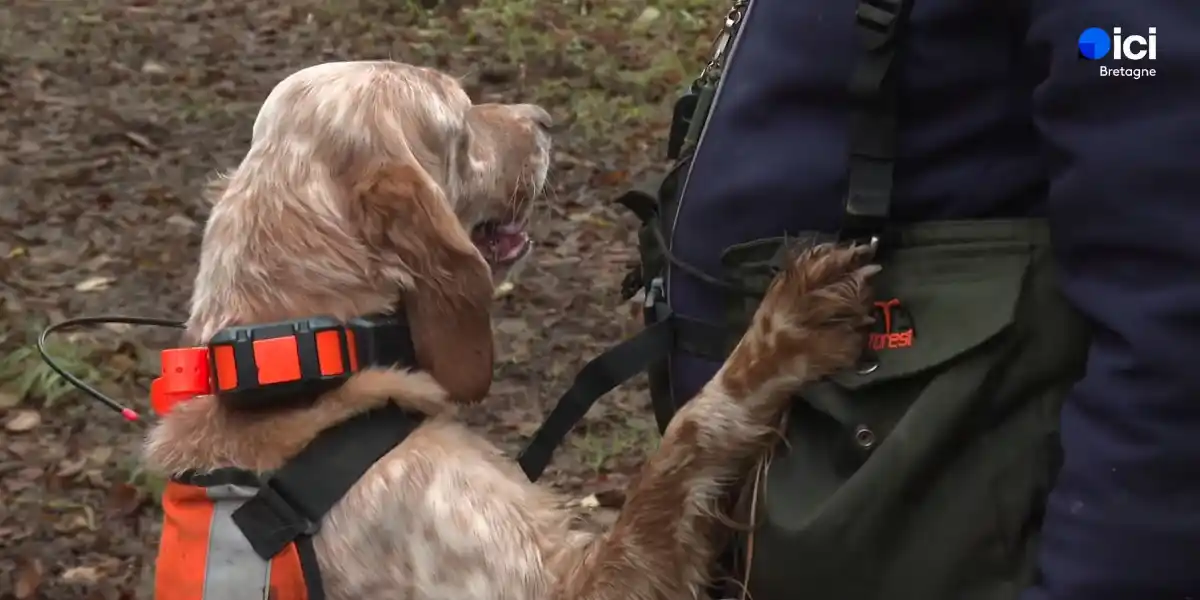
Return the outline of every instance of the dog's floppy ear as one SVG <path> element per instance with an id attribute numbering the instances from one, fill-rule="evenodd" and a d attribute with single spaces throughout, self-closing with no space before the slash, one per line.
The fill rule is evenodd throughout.
<path id="1" fill-rule="evenodd" d="M 419 169 L 409 166 L 389 166 L 375 170 L 359 189 L 357 201 L 366 242 L 386 273 L 394 275 L 403 289 L 403 303 L 412 331 L 420 368 L 430 373 L 449 393 L 453 400 L 464 403 L 477 402 L 487 395 L 492 380 L 493 346 L 490 318 L 493 287 L 490 269 L 459 222 L 443 192 Z"/>

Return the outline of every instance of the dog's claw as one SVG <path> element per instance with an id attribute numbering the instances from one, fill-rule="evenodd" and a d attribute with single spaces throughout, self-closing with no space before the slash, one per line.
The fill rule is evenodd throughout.
<path id="1" fill-rule="evenodd" d="M 862 328 L 871 322 L 869 278 L 882 271 L 879 265 L 870 263 L 876 249 L 870 244 L 845 245 L 821 244 L 804 251 L 779 275 L 764 298 L 746 339 L 749 345 L 759 347 L 758 360 L 804 361 L 810 375 L 826 374 L 852 365 L 862 350 Z"/>

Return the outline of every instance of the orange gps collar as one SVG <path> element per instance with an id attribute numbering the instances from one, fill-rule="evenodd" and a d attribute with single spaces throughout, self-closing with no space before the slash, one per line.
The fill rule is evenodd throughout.
<path id="1" fill-rule="evenodd" d="M 372 315 L 343 322 L 329 317 L 321 317 L 227 328 L 216 333 L 206 346 L 163 350 L 161 354 L 161 376 L 151 384 L 151 406 L 158 415 L 165 415 L 177 403 L 200 395 L 217 394 L 232 407 L 244 409 L 277 407 L 302 400 L 307 401 L 338 386 L 363 367 L 401 364 L 416 366 L 415 353 L 408 324 L 396 315 Z"/>

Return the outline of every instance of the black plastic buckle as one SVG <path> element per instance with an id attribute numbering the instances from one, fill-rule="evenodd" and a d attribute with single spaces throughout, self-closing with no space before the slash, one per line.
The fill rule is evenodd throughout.
<path id="1" fill-rule="evenodd" d="M 391 314 L 377 314 L 363 317 L 356 317 L 347 321 L 346 325 L 354 334 L 354 343 L 359 367 L 404 365 L 417 366 L 417 358 L 410 327 L 402 316 Z"/>
<path id="2" fill-rule="evenodd" d="M 887 44 L 895 38 L 903 6 L 903 0 L 859 0 L 855 15 L 861 44 L 868 50 L 876 50 Z"/>
<path id="3" fill-rule="evenodd" d="M 863 195 L 858 195 L 848 198 L 839 240 L 845 242 L 859 244 L 873 244 L 877 249 L 882 240 L 883 234 L 888 224 L 887 215 L 873 212 L 860 212 L 856 211 L 856 205 L 861 204 L 868 206 L 873 202 L 878 202 L 879 197 L 869 198 Z"/>
<path id="4" fill-rule="evenodd" d="M 849 161 L 844 217 L 840 238 L 844 241 L 857 240 L 865 241 L 881 235 L 889 220 L 892 196 L 894 192 L 893 184 L 895 163 L 890 157 L 874 156 L 852 152 Z"/>

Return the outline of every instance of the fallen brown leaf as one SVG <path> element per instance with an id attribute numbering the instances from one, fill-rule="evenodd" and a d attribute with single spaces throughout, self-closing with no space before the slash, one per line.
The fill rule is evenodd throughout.
<path id="1" fill-rule="evenodd" d="M 17 433 L 28 432 L 40 425 L 42 419 L 39 413 L 34 410 L 22 410 L 17 412 L 5 423 L 5 429 L 10 432 Z"/>
<path id="2" fill-rule="evenodd" d="M 87 464 L 87 456 L 82 456 L 74 459 L 65 459 L 61 461 L 55 474 L 59 477 L 72 477 L 80 473 Z"/>
<path id="3" fill-rule="evenodd" d="M 149 153 L 155 154 L 159 152 L 159 148 L 146 136 L 137 132 L 130 131 L 123 132 L 124 137 L 138 147 Z"/>
<path id="4" fill-rule="evenodd" d="M 115 282 L 114 278 L 103 276 L 96 276 L 85 279 L 74 286 L 74 290 L 81 292 L 89 292 L 107 289 L 111 284 Z"/>
<path id="5" fill-rule="evenodd" d="M 112 512 L 124 516 L 131 515 L 136 512 L 144 500 L 143 496 L 137 488 L 127 483 L 117 483 L 110 487 L 108 495 L 107 508 Z"/>
<path id="6" fill-rule="evenodd" d="M 93 463 L 98 464 L 106 464 L 111 458 L 113 456 L 114 450 L 111 446 L 99 446 L 87 454 L 87 459 Z"/>
<path id="7" fill-rule="evenodd" d="M 591 184 L 597 186 L 615 186 L 625 184 L 629 179 L 629 175 L 628 171 L 620 170 L 614 171 L 603 171 L 594 175 L 591 179 Z"/>
<path id="8" fill-rule="evenodd" d="M 67 569 L 62 573 L 61 578 L 63 582 L 71 584 L 84 584 L 89 585 L 98 582 L 101 576 L 100 572 L 95 567 L 85 566 L 80 566 Z"/>
<path id="9" fill-rule="evenodd" d="M 34 597 L 43 580 L 44 572 L 44 567 L 42 563 L 39 559 L 23 559 L 17 568 L 17 572 L 14 578 L 14 595 L 17 600 L 27 600 Z"/>

